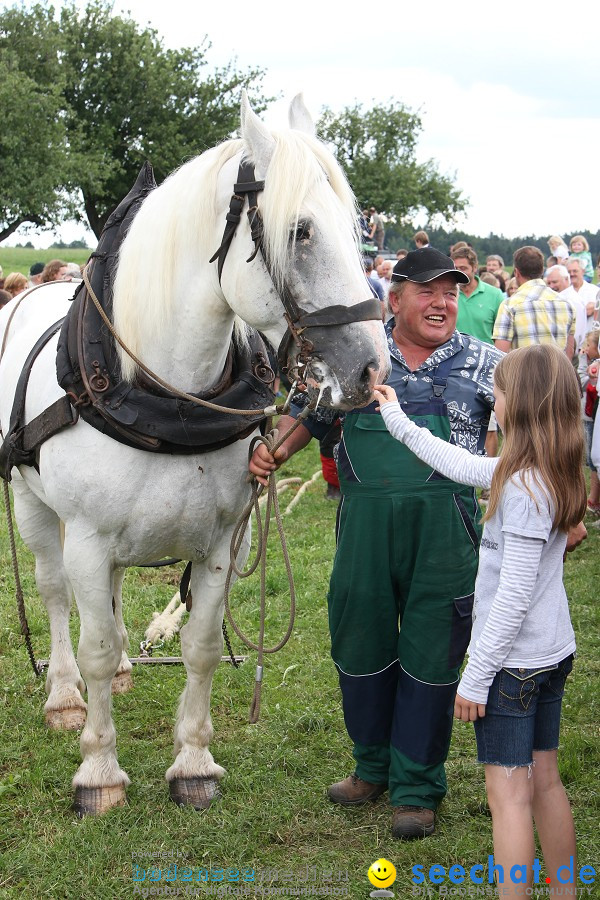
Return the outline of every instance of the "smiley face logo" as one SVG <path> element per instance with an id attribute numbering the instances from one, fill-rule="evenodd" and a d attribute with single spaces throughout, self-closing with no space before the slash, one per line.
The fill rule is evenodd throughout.
<path id="1" fill-rule="evenodd" d="M 393 864 L 384 858 L 380 858 L 371 864 L 368 870 L 368 877 L 371 884 L 378 888 L 387 888 L 396 880 L 396 870 Z"/>

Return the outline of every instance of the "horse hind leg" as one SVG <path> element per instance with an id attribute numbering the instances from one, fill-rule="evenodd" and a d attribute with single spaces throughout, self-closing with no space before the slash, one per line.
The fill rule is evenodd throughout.
<path id="1" fill-rule="evenodd" d="M 229 561 L 227 552 L 223 551 L 201 565 L 195 563 L 192 570 L 192 588 L 193 602 L 188 623 L 181 630 L 182 654 L 187 673 L 186 685 L 181 697 L 175 731 L 175 761 L 166 774 L 171 798 L 180 806 L 190 805 L 197 809 L 208 808 L 218 793 L 218 782 L 226 771 L 215 762 L 208 748 L 213 732 L 210 714 L 210 698 L 213 675 L 221 658 L 223 643 L 222 629 L 224 584 Z"/>
<path id="2" fill-rule="evenodd" d="M 75 790 L 74 809 L 79 816 L 98 815 L 112 807 L 125 804 L 125 789 L 129 782 L 127 774 L 120 768 L 116 753 L 116 733 L 111 714 L 111 684 L 121 662 L 123 650 L 123 637 L 113 611 L 113 592 L 114 582 L 110 559 L 110 546 L 100 538 L 92 527 L 86 535 L 79 530 L 71 532 L 67 526 L 64 557 L 78 607 L 81 625 L 78 652 L 78 661 L 88 688 L 88 711 L 86 723 L 80 738 L 82 762 L 73 779 L 73 786 Z"/>
<path id="3" fill-rule="evenodd" d="M 118 630 L 122 637 L 123 647 L 121 658 L 118 669 L 113 678 L 111 686 L 111 690 L 113 694 L 120 694 L 125 693 L 133 688 L 132 669 L 132 664 L 128 656 L 129 638 L 124 623 L 122 605 L 122 587 L 125 571 L 122 569 L 115 571 L 113 577 L 113 602 L 114 614 Z"/>
<path id="4" fill-rule="evenodd" d="M 44 708 L 46 725 L 52 729 L 77 730 L 83 727 L 86 715 L 86 704 L 82 695 L 86 690 L 74 656 L 69 629 L 69 618 L 72 595 L 71 586 L 63 564 L 60 522 L 56 514 L 29 490 L 20 476 L 15 474 L 13 485 L 15 516 L 21 537 L 35 556 L 35 574 L 37 586 L 49 616 L 51 647 L 49 663 L 45 686 L 48 697 Z"/>

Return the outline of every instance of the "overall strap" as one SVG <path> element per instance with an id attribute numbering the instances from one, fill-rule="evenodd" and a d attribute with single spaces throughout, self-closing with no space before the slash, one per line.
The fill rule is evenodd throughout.
<path id="1" fill-rule="evenodd" d="M 447 385 L 448 378 L 452 369 L 454 357 L 449 357 L 439 363 L 434 372 L 433 381 L 433 389 L 432 398 L 442 398 Z"/>

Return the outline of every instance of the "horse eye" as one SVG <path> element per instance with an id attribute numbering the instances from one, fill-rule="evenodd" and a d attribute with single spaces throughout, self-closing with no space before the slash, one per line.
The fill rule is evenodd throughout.
<path id="1" fill-rule="evenodd" d="M 292 230 L 290 237 L 292 241 L 298 242 L 310 239 L 311 235 L 310 226 L 308 222 L 299 221 L 295 229 Z"/>

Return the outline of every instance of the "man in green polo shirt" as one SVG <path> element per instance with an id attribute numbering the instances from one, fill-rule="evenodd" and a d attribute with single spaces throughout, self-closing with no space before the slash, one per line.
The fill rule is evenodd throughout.
<path id="1" fill-rule="evenodd" d="M 497 288 L 482 281 L 477 274 L 478 268 L 478 262 L 476 252 L 468 247 L 460 247 L 451 254 L 455 267 L 469 277 L 469 283 L 460 286 L 458 318 L 456 327 L 459 332 L 471 335 L 485 342 L 493 344 L 492 333 L 498 309 L 504 298 L 502 292 Z"/>
<path id="2" fill-rule="evenodd" d="M 478 275 L 478 260 L 475 251 L 467 246 L 461 246 L 450 254 L 456 268 L 463 272 L 469 279 L 469 284 L 460 284 L 457 321 L 456 327 L 459 332 L 473 336 L 489 344 L 494 344 L 492 336 L 495 320 L 500 306 L 504 299 L 502 292 L 497 288 L 482 281 Z M 496 420 L 492 412 L 485 447 L 487 456 L 496 457 L 498 452 L 498 437 Z M 482 492 L 482 499 L 487 499 L 487 492 Z"/>

